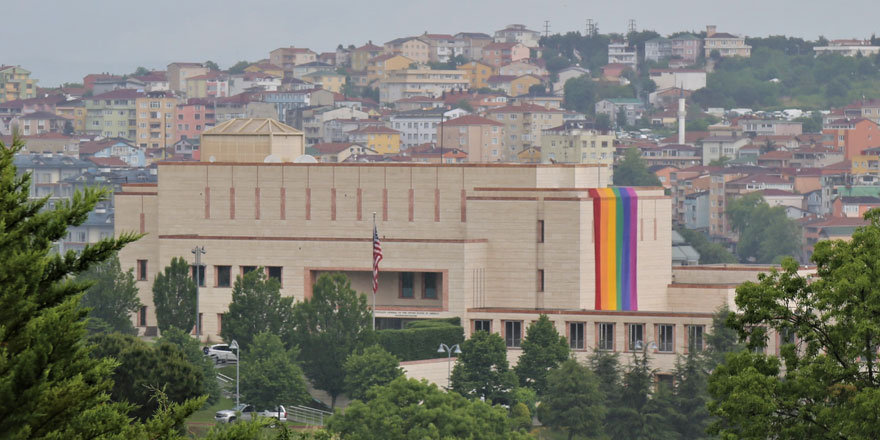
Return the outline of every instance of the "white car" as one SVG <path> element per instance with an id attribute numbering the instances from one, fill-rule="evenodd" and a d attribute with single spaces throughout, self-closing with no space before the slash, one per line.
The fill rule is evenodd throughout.
<path id="1" fill-rule="evenodd" d="M 285 407 L 280 405 L 273 410 L 266 409 L 258 412 L 253 405 L 244 404 L 240 404 L 232 409 L 219 411 L 215 415 L 215 421 L 218 423 L 232 423 L 243 420 L 248 421 L 252 420 L 256 417 L 262 417 L 275 419 L 281 421 L 287 421 L 287 412 Z"/>
<path id="2" fill-rule="evenodd" d="M 206 346 L 203 350 L 205 354 L 213 359 L 217 363 L 237 362 L 237 356 L 227 344 L 216 344 L 211 346 Z"/>

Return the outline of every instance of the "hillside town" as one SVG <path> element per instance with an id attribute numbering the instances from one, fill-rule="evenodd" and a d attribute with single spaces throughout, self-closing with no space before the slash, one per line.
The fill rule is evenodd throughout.
<path id="1" fill-rule="evenodd" d="M 283 40 L 254 59 L 223 67 L 199 55 L 127 72 L 95 72 L 50 86 L 15 60 L 0 59 L 0 139 L 19 178 L 30 179 L 26 199 L 44 213 L 92 203 L 60 236 L 46 235 L 46 261 L 93 257 L 92 250 L 117 243 L 106 255 L 128 279 L 131 305 L 117 323 L 98 322 L 128 335 L 132 343 L 197 345 L 197 362 L 209 359 L 204 381 L 221 383 L 204 406 L 236 404 L 235 410 L 207 411 L 207 421 L 187 421 L 190 435 L 213 435 L 198 423 L 232 424 L 246 413 L 329 428 L 337 438 L 380 438 L 353 434 L 369 422 L 353 418 L 368 405 L 404 394 L 404 375 L 412 387 L 487 403 L 507 417 L 521 410 L 518 429 L 501 420 L 496 438 L 531 438 L 541 425 L 574 439 L 575 427 L 554 417 L 570 404 L 552 401 L 569 386 L 553 377 L 566 366 L 605 371 L 618 388 L 594 383 L 611 410 L 585 437 L 604 431 L 608 438 L 715 438 L 681 434 L 692 425 L 736 438 L 742 428 L 709 428 L 711 416 L 687 414 L 683 384 L 700 373 L 699 399 L 708 400 L 706 378 L 738 352 L 782 358 L 800 353 L 791 345 L 815 343 L 795 318 L 778 325 L 759 322 L 740 292 L 777 282 L 792 291 L 828 273 L 832 239 L 855 250 L 880 220 L 871 210 L 880 207 L 880 40 L 876 37 L 811 41 L 785 36 L 751 37 L 712 25 L 663 35 L 628 21 L 625 32 L 601 33 L 589 18 L 583 30 L 551 35 L 548 23 L 511 24 L 502 28 L 401 36 L 388 41 L 326 42 L 327 52 Z M 644 378 L 642 412 L 675 406 L 683 421 L 657 437 L 619 427 L 612 405 L 629 405 L 613 395 Z M 239 340 L 246 356 L 281 351 L 298 379 L 273 389 L 268 379 L 239 392 Z M 374 345 L 390 356 L 393 376 L 382 384 L 351 385 Z M 554 365 L 534 367 L 532 355 L 540 331 L 560 350 Z M 125 361 L 111 332 L 88 321 L 102 353 Z M 150 399 L 134 417 L 144 420 L 166 407 Z M 319 336 L 329 328 L 352 339 L 339 344 Z M 493 348 L 500 350 L 492 362 L 467 357 Z M 469 368 L 499 375 L 486 387 Z M 65 268 L 73 280 L 85 269 Z M 874 355 L 852 351 L 859 362 Z M 454 433 L 423 438 L 460 438 Z"/>

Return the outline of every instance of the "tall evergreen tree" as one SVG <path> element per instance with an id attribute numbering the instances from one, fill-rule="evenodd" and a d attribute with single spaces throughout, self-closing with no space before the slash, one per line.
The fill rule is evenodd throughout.
<path id="1" fill-rule="evenodd" d="M 525 338 L 521 342 L 522 353 L 514 370 L 519 379 L 520 385 L 532 388 L 539 395 L 543 393 L 546 387 L 546 377 L 549 371 L 556 368 L 570 356 L 570 350 L 566 338 L 558 333 L 553 323 L 546 315 L 542 314 L 539 319 L 528 327 Z"/>
<path id="2" fill-rule="evenodd" d="M 590 369 L 573 359 L 568 359 L 560 367 L 550 372 L 547 376 L 546 394 L 542 395 L 542 402 L 538 410 L 538 415 L 541 422 L 550 427 L 566 432 L 569 440 L 573 439 L 575 435 L 596 438 L 603 432 L 603 422 L 607 409 L 605 405 L 605 397 L 601 390 L 599 379 Z"/>
<path id="3" fill-rule="evenodd" d="M 624 158 L 614 167 L 614 175 L 613 177 L 614 185 L 621 186 L 661 186 L 661 184 L 656 176 L 649 171 L 645 163 L 641 158 L 639 148 L 631 148 L 626 151 Z"/>
<path id="4" fill-rule="evenodd" d="M 250 403 L 261 409 L 270 409 L 280 404 L 289 405 L 308 403 L 309 398 L 303 373 L 296 361 L 297 349 L 286 349 L 278 335 L 264 332 L 255 335 L 248 351 L 242 353 L 244 360 L 241 365 L 242 375 L 241 383 L 243 397 Z"/>
<path id="5" fill-rule="evenodd" d="M 173 328 L 163 332 L 161 337 L 158 342 L 161 344 L 167 344 L 174 345 L 180 349 L 189 362 L 195 366 L 201 371 L 203 378 L 202 382 L 203 388 L 199 394 L 208 396 L 208 404 L 216 403 L 219 400 L 221 392 L 217 378 L 217 372 L 215 366 L 215 362 L 209 357 L 204 355 L 199 341 L 180 329 Z"/>
<path id="6" fill-rule="evenodd" d="M 484 397 L 487 402 L 498 403 L 509 403 L 511 393 L 517 385 L 517 377 L 509 368 L 504 340 L 496 333 L 489 333 L 482 331 L 477 331 L 472 334 L 470 338 L 460 344 L 462 352 L 459 356 L 451 373 L 451 389 L 467 397 L 479 399 Z"/>
<path id="7" fill-rule="evenodd" d="M 163 332 L 172 327 L 187 331 L 193 329 L 195 325 L 195 307 L 196 287 L 195 282 L 190 275 L 190 264 L 182 257 L 174 257 L 166 268 L 157 275 L 152 288 L 158 327 Z"/>
<path id="8" fill-rule="evenodd" d="M 701 355 L 691 347 L 687 354 L 676 362 L 676 368 L 674 373 L 676 385 L 674 395 L 672 399 L 672 406 L 677 416 L 673 422 L 674 427 L 682 440 L 698 440 L 708 438 L 707 430 L 711 418 L 707 406 L 709 399 L 707 384 L 708 375 L 704 368 L 704 362 Z"/>
<path id="9" fill-rule="evenodd" d="M 232 299 L 227 313 L 224 317 L 221 335 L 225 341 L 236 340 L 240 346 L 247 350 L 254 337 L 261 332 L 267 332 L 279 335 L 284 335 L 292 331 L 293 322 L 293 297 L 282 297 L 280 293 L 280 283 L 277 279 L 267 277 L 263 270 L 260 268 L 237 278 L 233 286 Z"/>
<path id="10" fill-rule="evenodd" d="M 81 304 L 89 309 L 89 329 L 101 329 L 135 335 L 136 331 L 132 323 L 131 315 L 137 311 L 141 305 L 132 269 L 126 272 L 122 271 L 119 263 L 118 256 L 114 255 L 103 262 L 95 265 L 76 277 L 77 281 L 92 283 L 82 298 Z"/>

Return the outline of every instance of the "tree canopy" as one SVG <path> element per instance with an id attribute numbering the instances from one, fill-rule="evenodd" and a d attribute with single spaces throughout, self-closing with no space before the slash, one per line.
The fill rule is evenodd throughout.
<path id="1" fill-rule="evenodd" d="M 680 233 L 687 243 L 691 245 L 700 255 L 700 264 L 737 263 L 737 258 L 732 254 L 721 244 L 712 242 L 708 239 L 705 233 L 699 231 L 682 228 L 675 229 Z"/>
<path id="2" fill-rule="evenodd" d="M 567 432 L 569 440 L 573 439 L 575 435 L 591 438 L 597 438 L 603 431 L 603 424 L 607 409 L 605 402 L 605 396 L 601 391 L 598 378 L 590 369 L 573 359 L 568 359 L 557 368 L 550 371 L 547 375 L 547 382 L 546 393 L 542 395 L 538 415 L 541 423 L 555 429 Z"/>
<path id="3" fill-rule="evenodd" d="M 319 275 L 310 297 L 294 306 L 294 331 L 289 335 L 294 338 L 287 345 L 297 344 L 300 349 L 303 369 L 316 387 L 327 392 L 332 398 L 331 406 L 335 405 L 336 398 L 344 389 L 344 364 L 349 355 L 375 342 L 375 336 L 372 327 L 372 315 L 367 303 L 367 297 L 353 290 L 347 277 L 339 273 Z"/>
<path id="4" fill-rule="evenodd" d="M 241 60 L 229 67 L 228 72 L 230 74 L 239 74 L 244 73 L 246 68 L 252 64 L 246 60 Z"/>
<path id="5" fill-rule="evenodd" d="M 760 263 L 778 263 L 783 258 L 789 256 L 799 257 L 801 252 L 801 233 L 799 225 L 788 218 L 784 207 L 780 206 L 771 207 L 764 201 L 763 196 L 760 192 L 753 192 L 728 203 L 726 214 L 733 230 L 740 234 L 736 250 L 741 262 Z"/>
<path id="6" fill-rule="evenodd" d="M 286 349 L 279 336 L 271 333 L 264 332 L 255 335 L 253 341 L 242 354 L 240 388 L 244 400 L 254 405 L 260 410 L 273 408 L 278 405 L 295 405 L 308 403 L 310 399 L 303 374 L 296 361 L 298 354 L 296 349 Z"/>
<path id="7" fill-rule="evenodd" d="M 546 387 L 546 377 L 549 371 L 556 368 L 570 356 L 570 349 L 566 339 L 558 333 L 553 323 L 546 315 L 542 314 L 539 319 L 528 327 L 526 334 L 521 343 L 522 353 L 514 369 L 521 386 L 532 388 L 539 395 L 543 393 Z"/>
<path id="8" fill-rule="evenodd" d="M 131 317 L 141 306 L 132 268 L 126 272 L 122 272 L 117 255 L 89 268 L 88 270 L 77 275 L 76 280 L 85 283 L 92 283 L 81 299 L 81 305 L 89 309 L 89 328 L 128 334 L 136 334 Z"/>
<path id="9" fill-rule="evenodd" d="M 476 399 L 485 398 L 486 401 L 496 403 L 509 403 L 510 395 L 517 383 L 517 377 L 509 368 L 504 340 L 496 333 L 490 333 L 483 331 L 475 331 L 468 340 L 460 344 L 461 352 L 450 375 L 451 389 L 465 396 Z"/>
<path id="10" fill-rule="evenodd" d="M 619 186 L 661 186 L 659 179 L 647 169 L 645 163 L 641 158 L 641 154 L 638 148 L 633 147 L 627 150 L 623 159 L 614 166 L 614 173 L 613 177 L 614 185 Z"/>
<path id="11" fill-rule="evenodd" d="M 221 332 L 221 336 L 227 343 L 235 339 L 244 350 L 249 350 L 254 337 L 261 332 L 267 332 L 279 335 L 285 335 L 293 330 L 293 297 L 282 297 L 280 291 L 280 282 L 276 279 L 267 277 L 263 268 L 259 268 L 239 277 L 235 280 L 232 292 L 232 300 L 224 317 Z"/>
<path id="12" fill-rule="evenodd" d="M 354 353 L 349 356 L 344 365 L 344 374 L 345 392 L 350 399 L 366 400 L 368 390 L 375 386 L 385 386 L 397 378 L 403 376 L 403 371 L 399 366 L 399 360 L 393 355 L 377 344 L 367 348 L 360 354 Z"/>
<path id="13" fill-rule="evenodd" d="M 202 382 L 203 388 L 199 394 L 208 396 L 207 404 L 215 404 L 220 398 L 221 391 L 217 379 L 217 374 L 214 361 L 209 357 L 205 355 L 201 348 L 199 341 L 183 331 L 183 330 L 172 328 L 162 333 L 159 344 L 168 344 L 176 346 L 181 351 L 188 361 L 201 371 L 203 378 Z"/>
<path id="14" fill-rule="evenodd" d="M 196 287 L 195 282 L 190 275 L 190 264 L 182 257 L 174 257 L 161 273 L 157 273 L 152 289 L 158 328 L 163 332 L 172 327 L 187 331 L 195 327 L 195 313 Z"/>
<path id="15" fill-rule="evenodd" d="M 758 281 L 745 283 L 738 288 L 735 299 L 739 312 L 730 315 L 727 322 L 753 350 L 728 355 L 726 363 L 715 369 L 709 381 L 709 390 L 713 399 L 709 409 L 718 418 L 711 430 L 724 438 L 764 439 L 770 431 L 778 439 L 859 439 L 880 437 L 877 408 L 880 401 L 877 348 L 880 335 L 880 249 L 880 211 L 873 210 L 865 214 L 871 225 L 857 229 L 850 242 L 831 240 L 817 242 L 812 258 L 816 266 L 816 276 L 801 276 L 796 261 L 786 258 L 780 270 L 758 276 Z M 761 352 L 766 340 L 772 334 L 780 335 L 779 355 Z"/>

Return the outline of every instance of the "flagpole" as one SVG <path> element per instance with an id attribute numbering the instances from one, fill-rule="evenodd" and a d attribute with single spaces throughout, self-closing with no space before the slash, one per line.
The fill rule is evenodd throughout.
<path id="1" fill-rule="evenodd" d="M 374 288 L 372 299 L 372 310 L 371 308 L 372 316 L 372 328 L 375 332 L 376 326 L 375 315 L 377 291 Z M 376 230 L 376 212 L 372 212 L 373 219 L 374 233 Z M 372 258 L 375 259 L 375 256 Z M 372 263 L 375 264 L 375 261 Z M 372 245 L 375 246 L 375 244 Z"/>

